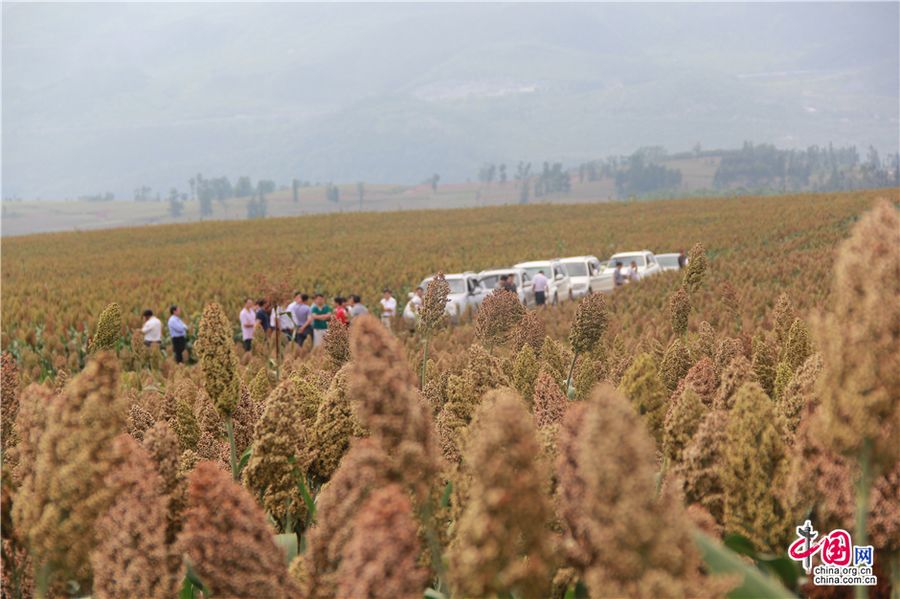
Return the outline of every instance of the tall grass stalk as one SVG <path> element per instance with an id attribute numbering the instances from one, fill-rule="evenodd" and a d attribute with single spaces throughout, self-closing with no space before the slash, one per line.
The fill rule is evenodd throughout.
<path id="1" fill-rule="evenodd" d="M 860 448 L 858 459 L 860 471 L 856 484 L 855 529 L 854 541 L 861 546 L 867 545 L 867 532 L 866 528 L 869 505 L 869 499 L 872 482 L 872 468 L 871 464 L 872 444 L 871 439 L 864 439 Z M 854 590 L 855 599 L 866 599 L 868 595 L 868 587 L 862 586 L 856 586 Z M 895 596 L 897 591 L 896 586 L 891 593 Z"/>
<path id="2" fill-rule="evenodd" d="M 230 448 L 230 464 L 233 478 L 235 481 L 239 481 L 239 473 L 234 432 L 233 423 L 231 414 L 225 415 L 225 425 Z"/>

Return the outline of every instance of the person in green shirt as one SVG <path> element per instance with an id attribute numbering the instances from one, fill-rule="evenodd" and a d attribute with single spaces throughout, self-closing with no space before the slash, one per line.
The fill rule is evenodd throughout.
<path id="1" fill-rule="evenodd" d="M 315 348 L 321 345 L 327 332 L 329 322 L 332 317 L 332 308 L 325 303 L 324 295 L 318 292 L 314 297 L 314 305 L 312 306 L 311 313 L 313 333 L 313 344 Z"/>

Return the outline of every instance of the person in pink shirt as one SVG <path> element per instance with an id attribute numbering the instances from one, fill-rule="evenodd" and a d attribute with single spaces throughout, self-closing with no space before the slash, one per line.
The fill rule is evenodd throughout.
<path id="1" fill-rule="evenodd" d="M 243 345 L 245 351 L 250 351 L 252 347 L 252 339 L 253 341 L 256 325 L 256 319 L 255 302 L 248 298 L 245 302 L 245 306 L 241 311 L 239 316 L 241 325 Z"/>

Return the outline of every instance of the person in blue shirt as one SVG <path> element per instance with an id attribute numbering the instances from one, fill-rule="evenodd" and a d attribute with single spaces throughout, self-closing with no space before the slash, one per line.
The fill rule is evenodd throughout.
<path id="1" fill-rule="evenodd" d="M 173 351 L 176 363 L 183 363 L 183 353 L 186 347 L 186 339 L 188 327 L 181 319 L 181 308 L 175 304 L 170 307 L 170 316 L 168 320 L 168 327 L 173 346 Z"/>

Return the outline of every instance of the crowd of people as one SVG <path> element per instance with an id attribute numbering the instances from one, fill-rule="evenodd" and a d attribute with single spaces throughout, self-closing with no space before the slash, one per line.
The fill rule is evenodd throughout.
<path id="1" fill-rule="evenodd" d="M 314 348 L 321 345 L 331 323 L 349 324 L 353 319 L 369 312 L 358 294 L 333 297 L 333 306 L 328 304 L 323 293 L 309 294 L 297 291 L 292 300 L 286 307 L 274 305 L 268 300 L 247 298 L 238 316 L 244 351 L 251 351 L 254 339 L 258 339 L 260 335 L 271 336 L 277 331 L 301 347 L 309 341 Z M 181 318 L 181 308 L 173 304 L 169 309 L 170 315 L 167 325 L 172 344 L 174 358 L 177 363 L 183 363 L 189 326 Z M 141 330 L 145 346 L 160 348 L 162 343 L 163 324 L 151 309 L 147 309 L 142 313 L 144 320 Z M 380 303 L 382 308 L 381 321 L 390 329 L 397 312 L 397 302 L 390 289 L 385 288 Z M 418 288 L 416 294 L 406 308 L 416 314 L 422 302 L 423 290 Z"/>
<path id="2" fill-rule="evenodd" d="M 308 294 L 296 291 L 292 301 L 285 307 L 278 305 L 272 306 L 268 300 L 247 298 L 238 315 L 244 351 L 251 351 L 254 339 L 261 335 L 271 335 L 278 331 L 301 347 L 309 340 L 314 348 L 322 344 L 331 322 L 337 322 L 347 326 L 354 318 L 369 312 L 358 294 L 333 297 L 333 307 L 327 303 L 323 293 Z M 167 325 L 172 344 L 174 358 L 177 363 L 183 363 L 189 326 L 181 318 L 181 308 L 173 304 L 169 309 L 170 314 Z M 145 346 L 159 348 L 162 343 L 163 322 L 148 309 L 143 312 L 144 323 L 141 329 Z M 615 287 L 620 287 L 630 282 L 636 282 L 641 278 L 636 261 L 632 261 L 626 271 L 622 262 L 617 260 L 613 277 Z M 390 329 L 397 314 L 397 302 L 389 288 L 384 288 L 381 301 L 381 322 Z M 420 286 L 413 292 L 402 313 L 403 319 L 407 324 L 414 324 L 424 299 L 424 289 Z M 536 305 L 545 305 L 549 279 L 540 270 L 532 280 Z M 514 277 L 503 274 L 499 278 L 497 288 L 517 293 L 517 288 Z M 682 249 L 678 258 L 679 268 L 684 268 L 687 259 Z"/>

